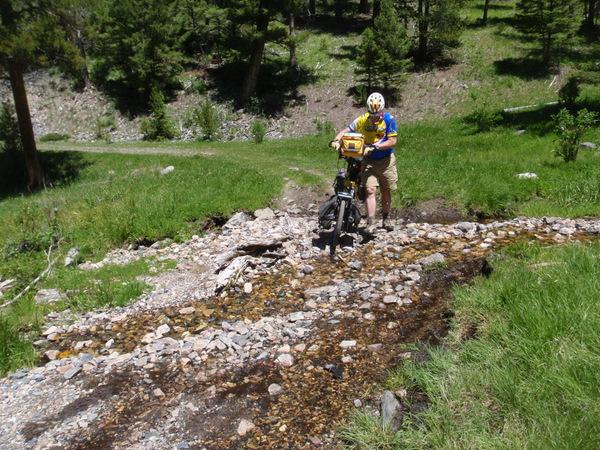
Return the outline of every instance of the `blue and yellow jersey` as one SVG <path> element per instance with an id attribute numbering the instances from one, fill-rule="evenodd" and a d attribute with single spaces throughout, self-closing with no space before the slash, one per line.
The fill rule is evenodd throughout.
<path id="1" fill-rule="evenodd" d="M 377 124 L 373 125 L 369 119 L 370 114 L 366 113 L 356 119 L 349 125 L 349 129 L 353 132 L 362 133 L 364 138 L 365 144 L 372 144 L 385 142 L 388 137 L 397 136 L 397 129 L 395 119 L 391 114 L 384 112 Z M 368 156 L 372 159 L 379 159 L 388 156 L 393 152 L 393 147 L 392 149 L 380 150 Z"/>

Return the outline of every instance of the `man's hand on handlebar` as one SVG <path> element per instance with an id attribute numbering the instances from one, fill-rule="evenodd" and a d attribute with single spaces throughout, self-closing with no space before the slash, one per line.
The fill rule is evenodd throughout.
<path id="1" fill-rule="evenodd" d="M 378 146 L 375 144 L 368 144 L 364 146 L 364 154 L 367 155 L 368 155 L 378 150 Z"/>
<path id="2" fill-rule="evenodd" d="M 337 151 L 339 151 L 340 147 L 340 143 L 339 140 L 332 140 L 331 142 L 330 140 L 329 146 Z"/>

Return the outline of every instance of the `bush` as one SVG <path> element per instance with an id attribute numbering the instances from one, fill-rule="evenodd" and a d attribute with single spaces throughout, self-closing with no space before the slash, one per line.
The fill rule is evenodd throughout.
<path id="1" fill-rule="evenodd" d="M 41 142 L 46 142 L 61 141 L 68 140 L 71 136 L 67 134 L 55 133 L 49 133 L 44 135 L 38 140 Z"/>
<path id="2" fill-rule="evenodd" d="M 264 139 L 266 134 L 266 126 L 261 120 L 257 120 L 253 122 L 251 130 L 252 136 L 253 141 L 257 144 L 261 143 Z"/>
<path id="3" fill-rule="evenodd" d="M 488 101 L 479 102 L 479 96 L 475 93 L 471 93 L 471 98 L 474 103 L 474 111 L 464 119 L 464 122 L 475 125 L 478 132 L 486 132 L 499 125 L 502 120 L 502 116 L 500 112 L 491 109 L 488 105 Z"/>
<path id="4" fill-rule="evenodd" d="M 143 119 L 141 126 L 141 130 L 144 135 L 144 139 L 152 141 L 169 140 L 174 139 L 178 134 L 172 120 L 168 114 L 163 95 L 159 89 L 153 89 L 151 96 L 152 115 L 150 119 Z"/>
<path id="5" fill-rule="evenodd" d="M 316 118 L 312 121 L 316 124 L 317 134 L 322 135 L 326 135 L 335 134 L 335 129 L 332 122 L 330 121 L 322 121 L 318 118 Z"/>
<path id="6" fill-rule="evenodd" d="M 102 118 L 97 118 L 95 125 L 95 135 L 97 139 L 105 138 L 108 132 L 115 131 L 117 128 L 116 118 L 113 116 Z"/>
<path id="7" fill-rule="evenodd" d="M 570 110 L 574 109 L 576 100 L 580 93 L 579 80 L 575 76 L 571 76 L 566 82 L 559 90 L 558 94 L 559 98 L 559 102 L 565 107 Z"/>
<path id="8" fill-rule="evenodd" d="M 559 148 L 553 150 L 555 156 L 563 158 L 565 162 L 575 161 L 577 156 L 582 137 L 587 128 L 593 124 L 597 116 L 595 112 L 588 112 L 587 109 L 583 109 L 575 116 L 570 113 L 566 108 L 562 108 L 557 115 L 553 116 L 556 124 L 555 130 L 559 138 Z"/>
<path id="9" fill-rule="evenodd" d="M 213 103 L 206 99 L 200 108 L 194 108 L 191 114 L 191 124 L 194 128 L 199 127 L 201 131 L 202 138 L 208 140 L 217 140 L 222 136 L 221 121 L 218 112 Z"/>

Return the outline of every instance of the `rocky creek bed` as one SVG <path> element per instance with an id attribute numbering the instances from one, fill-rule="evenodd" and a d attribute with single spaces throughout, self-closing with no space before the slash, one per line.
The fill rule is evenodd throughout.
<path id="1" fill-rule="evenodd" d="M 491 270 L 487 260 L 498 248 L 522 239 L 557 244 L 594 239 L 600 229 L 600 221 L 551 218 L 519 218 L 489 223 L 465 222 L 438 224 L 397 221 L 395 230 L 367 239 L 358 234 L 346 236 L 335 258 L 329 257 L 330 232 L 319 229 L 314 218 L 263 211 L 255 217 L 240 212 L 220 229 L 182 243 L 157 243 L 149 247 L 114 250 L 102 262 L 80 264 L 80 270 L 93 270 L 105 264 L 124 264 L 140 258 L 176 261 L 177 268 L 143 279 L 153 288 L 127 307 L 96 311 L 74 318 L 65 313 L 48 316 L 48 327 L 36 344 L 43 356 L 38 367 L 20 370 L 0 380 L 0 447 L 4 449 L 110 449 L 340 448 L 337 431 L 355 408 L 379 411 L 383 391 L 377 386 L 402 358 L 416 358 L 415 343 L 436 343 L 446 335 L 450 287 Z M 426 399 L 410 402 L 415 409 L 426 407 Z M 395 398 L 401 403 L 405 394 L 398 391 Z"/>

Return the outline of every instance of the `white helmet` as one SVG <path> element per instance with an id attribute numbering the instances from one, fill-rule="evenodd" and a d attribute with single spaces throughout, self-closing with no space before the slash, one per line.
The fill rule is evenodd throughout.
<path id="1" fill-rule="evenodd" d="M 370 114 L 381 114 L 385 106 L 385 101 L 383 96 L 379 92 L 374 92 L 368 97 L 367 102 L 367 109 Z"/>

